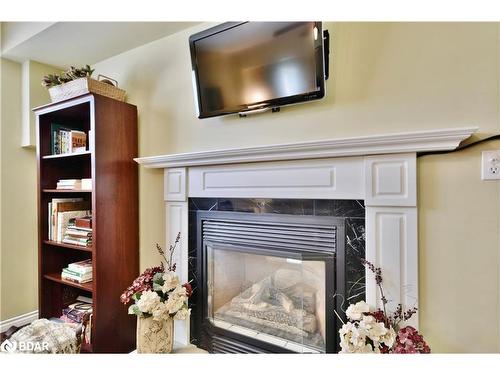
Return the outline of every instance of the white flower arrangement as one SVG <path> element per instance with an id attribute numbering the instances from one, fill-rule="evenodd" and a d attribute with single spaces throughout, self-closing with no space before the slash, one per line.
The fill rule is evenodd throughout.
<path id="1" fill-rule="evenodd" d="M 386 310 L 387 301 L 382 286 L 382 270 L 364 259 L 363 264 L 374 273 L 376 284 L 379 290 L 383 309 L 372 310 L 364 300 L 350 305 L 345 312 L 347 319 L 345 323 L 337 313 L 337 316 L 343 324 L 339 331 L 341 352 L 342 353 L 430 353 L 430 348 L 416 329 L 405 324 L 417 311 L 416 307 L 404 310 L 401 303 L 392 314 L 388 314 Z"/>
<path id="2" fill-rule="evenodd" d="M 392 327 L 386 328 L 383 322 L 377 322 L 374 316 L 365 314 L 370 313 L 369 307 L 363 300 L 355 305 L 349 306 L 347 315 L 350 320 L 343 325 L 339 332 L 341 340 L 340 343 L 342 353 L 381 353 L 381 343 L 388 347 L 392 347 L 396 338 L 396 333 Z"/>

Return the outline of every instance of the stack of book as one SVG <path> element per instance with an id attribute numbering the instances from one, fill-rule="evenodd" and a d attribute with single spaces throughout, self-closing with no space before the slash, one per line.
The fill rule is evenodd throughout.
<path id="1" fill-rule="evenodd" d="M 67 228 L 71 219 L 91 216 L 91 203 L 88 201 L 84 201 L 83 198 L 53 198 L 48 204 L 48 240 L 62 242 Z"/>
<path id="2" fill-rule="evenodd" d="M 92 216 L 86 216 L 84 217 L 78 217 L 70 219 L 69 220 L 62 242 L 65 243 L 90 247 L 92 246 Z"/>
<path id="3" fill-rule="evenodd" d="M 52 124 L 51 127 L 52 139 L 51 137 L 52 147 L 52 154 L 56 155 L 58 154 L 73 153 L 82 152 L 86 151 L 87 141 L 87 136 L 85 132 L 78 130 L 70 129 L 62 125 L 56 124 Z"/>
<path id="4" fill-rule="evenodd" d="M 67 307 L 62 310 L 62 316 L 59 318 L 63 321 L 67 323 L 80 324 L 85 323 L 85 329 L 83 333 L 83 342 L 90 344 L 91 335 L 92 313 L 93 312 L 92 305 L 92 299 L 84 296 L 78 296 L 75 302 L 71 304 Z"/>
<path id="5" fill-rule="evenodd" d="M 61 279 L 67 280 L 78 283 L 86 283 L 92 281 L 92 259 L 88 259 L 83 261 L 68 264 L 68 266 L 62 270 L 61 275 Z"/>
<path id="6" fill-rule="evenodd" d="M 78 296 L 76 302 L 72 303 L 62 310 L 62 314 L 61 319 L 62 319 L 68 322 L 78 323 L 82 323 L 91 312 L 92 314 L 92 299 L 87 297 L 82 296 Z"/>
<path id="7" fill-rule="evenodd" d="M 57 182 L 57 184 L 56 188 L 59 190 L 91 190 L 92 188 L 92 179 L 88 178 L 84 178 L 86 179 L 62 179 Z"/>

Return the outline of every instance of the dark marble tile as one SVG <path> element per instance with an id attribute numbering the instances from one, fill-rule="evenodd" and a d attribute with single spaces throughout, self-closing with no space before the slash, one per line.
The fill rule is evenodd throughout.
<path id="1" fill-rule="evenodd" d="M 360 257 L 364 258 L 365 254 L 365 241 L 366 237 L 365 230 L 365 219 L 347 218 L 345 222 L 346 245 L 353 254 L 357 254 L 359 258 Z"/>
<path id="2" fill-rule="evenodd" d="M 365 267 L 360 260 L 365 259 L 365 220 L 348 218 L 346 221 L 345 231 L 346 239 L 345 237 L 346 245 L 345 249 L 346 255 L 346 298 L 348 304 L 357 302 L 365 299 Z"/>
<path id="3" fill-rule="evenodd" d="M 313 201 L 314 209 L 314 215 L 317 216 L 332 216 L 333 214 L 333 200 L 315 200 Z"/>
<path id="4" fill-rule="evenodd" d="M 235 198 L 228 199 L 219 199 L 219 211 L 225 211 L 240 212 L 253 213 L 258 214 L 262 212 L 265 205 L 265 199 L 257 199 Z"/>
<path id="5" fill-rule="evenodd" d="M 332 216 L 343 217 L 354 217 L 365 218 L 365 210 L 364 201 L 360 200 L 333 200 L 333 209 Z"/>
<path id="6" fill-rule="evenodd" d="M 313 200 L 271 199 L 251 199 L 237 198 L 235 199 L 219 199 L 218 204 L 219 211 L 229 211 L 253 213 L 267 213 L 284 214 L 307 215 L 313 215 Z"/>
<path id="7" fill-rule="evenodd" d="M 264 199 L 258 200 L 261 208 L 261 213 L 289 214 L 290 215 L 313 215 L 314 211 L 314 201 L 310 200 L 281 199 Z"/>
<path id="8" fill-rule="evenodd" d="M 364 201 L 360 200 L 314 200 L 314 215 L 319 216 L 351 217 L 356 217 L 365 218 L 365 212 Z"/>
<path id="9" fill-rule="evenodd" d="M 217 210 L 217 202 L 218 202 L 217 198 L 189 198 L 188 205 L 189 212 L 190 211 L 204 210 L 206 211 Z"/>

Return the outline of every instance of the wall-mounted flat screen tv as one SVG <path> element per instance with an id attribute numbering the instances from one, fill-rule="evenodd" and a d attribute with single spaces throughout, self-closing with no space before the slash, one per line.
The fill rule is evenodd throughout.
<path id="1" fill-rule="evenodd" d="M 204 118 L 238 113 L 243 115 L 252 111 L 258 111 L 323 98 L 325 90 L 325 58 L 328 54 L 324 40 L 321 22 L 230 22 L 209 29 L 193 35 L 189 38 L 191 55 L 195 99 L 199 118 Z"/>

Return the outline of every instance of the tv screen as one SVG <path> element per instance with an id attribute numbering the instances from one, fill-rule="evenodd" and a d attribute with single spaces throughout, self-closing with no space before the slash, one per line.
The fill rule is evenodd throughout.
<path id="1" fill-rule="evenodd" d="M 190 45 L 193 74 L 193 82 L 199 118 L 203 118 L 272 108 L 322 98 L 324 94 L 324 85 L 325 77 L 324 68 L 323 35 L 320 22 L 245 22 L 241 23 L 226 23 L 190 36 Z"/>

